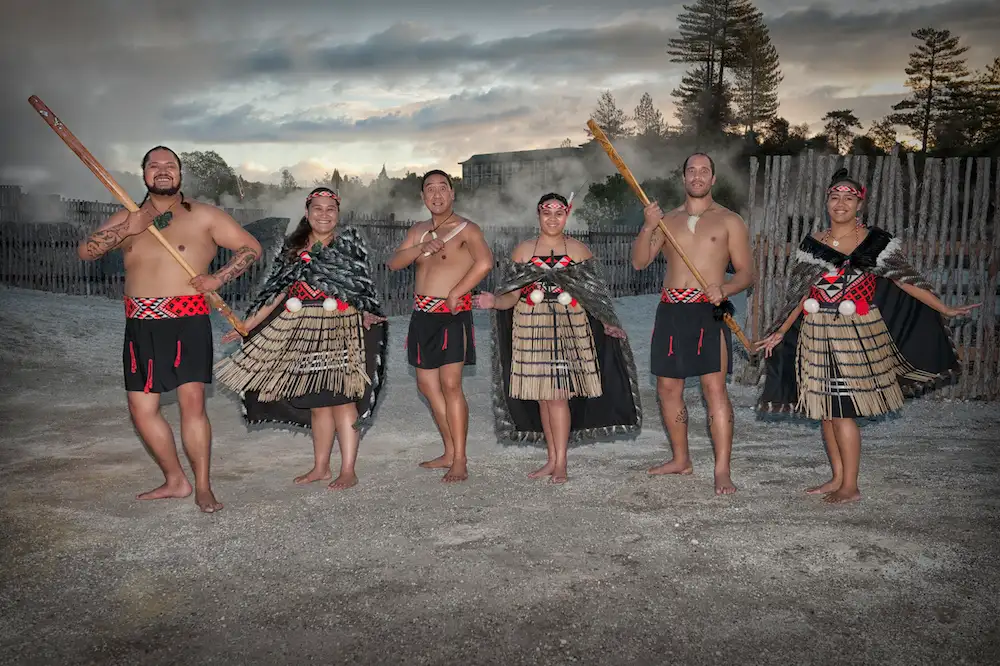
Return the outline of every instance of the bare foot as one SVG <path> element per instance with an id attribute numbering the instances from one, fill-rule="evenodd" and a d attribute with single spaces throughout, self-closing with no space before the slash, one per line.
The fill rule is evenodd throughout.
<path id="1" fill-rule="evenodd" d="M 830 481 L 821 485 L 805 489 L 806 494 L 827 494 L 839 490 L 843 482 L 834 478 Z"/>
<path id="2" fill-rule="evenodd" d="M 344 490 L 357 485 L 358 479 L 355 473 L 353 472 L 348 474 L 342 473 L 328 486 L 328 490 Z"/>
<path id="3" fill-rule="evenodd" d="M 528 479 L 536 479 L 552 475 L 555 468 L 554 462 L 547 462 L 544 466 L 528 474 Z"/>
<path id="4" fill-rule="evenodd" d="M 211 489 L 207 489 L 205 490 L 198 490 L 195 494 L 195 502 L 202 512 L 207 513 L 213 513 L 222 509 L 223 505 L 217 501 Z"/>
<path id="5" fill-rule="evenodd" d="M 663 475 L 672 474 L 689 475 L 693 473 L 693 467 L 690 460 L 680 461 L 671 460 L 663 464 L 649 469 L 648 472 L 649 475 Z"/>
<path id="6" fill-rule="evenodd" d="M 450 468 L 452 465 L 452 458 L 446 455 L 443 455 L 437 458 L 420 463 L 419 466 L 428 469 L 441 469 Z"/>
<path id="7" fill-rule="evenodd" d="M 737 490 L 731 479 L 730 472 L 717 472 L 715 475 L 715 491 L 716 495 L 727 495 L 734 494 Z"/>
<path id="8" fill-rule="evenodd" d="M 449 470 L 442 479 L 442 482 L 447 483 L 454 483 L 467 480 L 468 476 L 466 460 L 456 460 L 451 466 Z"/>
<path id="9" fill-rule="evenodd" d="M 560 467 L 556 467 L 553 472 L 551 477 L 550 482 L 554 484 L 565 484 L 568 480 L 568 476 L 567 471 L 565 465 Z"/>
<path id="10" fill-rule="evenodd" d="M 333 476 L 329 469 L 323 470 L 319 470 L 314 467 L 311 471 L 306 474 L 295 477 L 294 482 L 297 485 L 302 485 L 318 481 L 330 479 Z"/>
<path id="11" fill-rule="evenodd" d="M 194 490 L 186 478 L 182 477 L 176 481 L 169 481 L 157 488 L 137 495 L 137 500 L 151 500 L 171 498 L 183 498 L 188 497 Z"/>
<path id="12" fill-rule="evenodd" d="M 858 489 L 846 489 L 842 488 L 825 495 L 823 502 L 838 504 L 855 502 L 861 500 L 862 496 Z"/>

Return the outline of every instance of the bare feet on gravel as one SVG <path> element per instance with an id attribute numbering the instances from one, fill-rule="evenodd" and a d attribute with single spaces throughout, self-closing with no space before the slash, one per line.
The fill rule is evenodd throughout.
<path id="1" fill-rule="evenodd" d="M 174 498 L 186 498 L 192 493 L 193 489 L 191 485 L 185 477 L 181 476 L 173 480 L 169 480 L 158 488 L 137 495 L 137 500 L 152 500 Z"/>
<path id="2" fill-rule="evenodd" d="M 731 479 L 731 475 L 729 471 L 717 471 L 715 474 L 715 495 L 728 495 L 736 493 L 737 489 Z"/>
<path id="3" fill-rule="evenodd" d="M 442 482 L 447 483 L 455 483 L 464 481 L 468 479 L 467 462 L 465 459 L 455 459 L 447 472 L 442 479 Z"/>
<path id="4" fill-rule="evenodd" d="M 295 477 L 294 482 L 297 485 L 302 485 L 312 483 L 318 481 L 327 480 L 331 478 L 332 474 L 328 468 L 324 470 L 318 469 L 314 467 L 311 471 L 306 474 Z"/>
<path id="5" fill-rule="evenodd" d="M 860 501 L 862 497 L 858 489 L 849 489 L 843 487 L 826 495 L 823 501 L 828 503 L 839 504 L 850 503 Z"/>
<path id="6" fill-rule="evenodd" d="M 421 462 L 418 466 L 428 469 L 443 469 L 450 468 L 453 463 L 452 458 L 446 455 L 443 455 L 432 460 Z"/>
<path id="7" fill-rule="evenodd" d="M 542 467 L 532 472 L 527 475 L 529 479 L 537 479 L 552 475 L 555 468 L 554 462 L 549 461 Z"/>
<path id="8" fill-rule="evenodd" d="M 223 509 L 223 504 L 217 501 L 211 489 L 205 489 L 203 490 L 197 490 L 195 494 L 195 503 L 203 513 L 213 513 Z"/>
<path id="9" fill-rule="evenodd" d="M 693 473 L 693 466 L 690 460 L 685 460 L 677 461 L 673 459 L 656 467 L 648 469 L 648 475 L 665 475 L 672 474 L 689 475 Z"/>
<path id="10" fill-rule="evenodd" d="M 358 478 L 354 472 L 348 473 L 341 473 L 328 487 L 329 490 L 345 490 L 358 484 Z"/>

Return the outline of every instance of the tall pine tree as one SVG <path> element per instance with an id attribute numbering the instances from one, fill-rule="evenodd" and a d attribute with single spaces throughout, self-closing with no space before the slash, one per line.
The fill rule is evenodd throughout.
<path id="1" fill-rule="evenodd" d="M 634 111 L 633 122 L 634 122 L 636 134 L 640 137 L 648 139 L 655 138 L 662 138 L 666 133 L 666 126 L 661 112 L 655 108 L 650 94 L 646 91 L 642 96 Z"/>
<path id="2" fill-rule="evenodd" d="M 872 121 L 866 134 L 874 146 L 885 153 L 889 153 L 897 142 L 897 134 L 894 124 L 888 116 L 878 121 Z"/>
<path id="3" fill-rule="evenodd" d="M 983 123 L 981 134 L 978 138 L 977 142 L 983 150 L 996 152 L 1000 147 L 1000 57 L 996 57 L 985 70 L 977 74 L 976 79 L 977 97 Z"/>
<path id="4" fill-rule="evenodd" d="M 680 36 L 669 41 L 668 52 L 672 61 L 691 65 L 680 85 L 672 94 L 677 100 L 677 115 L 686 129 L 714 132 L 720 132 L 731 120 L 731 95 L 728 74 L 743 61 L 743 41 L 756 11 L 750 0 L 695 0 L 693 5 L 684 5 L 684 12 L 678 16 Z M 690 119 L 700 116 L 702 121 L 692 124 Z"/>
<path id="5" fill-rule="evenodd" d="M 909 64 L 905 71 L 908 76 L 906 84 L 913 92 L 910 97 L 893 106 L 893 123 L 912 129 L 921 138 L 921 152 L 927 151 L 932 130 L 940 118 L 947 113 L 949 85 L 968 76 L 964 55 L 968 48 L 959 45 L 959 37 L 951 37 L 951 31 L 923 28 L 912 33 L 913 37 L 923 42 L 910 55 Z"/>
<path id="6" fill-rule="evenodd" d="M 733 99 L 736 107 L 735 118 L 748 134 L 756 131 L 759 127 L 775 117 L 778 107 L 777 89 L 783 78 L 780 68 L 777 50 L 771 42 L 768 29 L 760 12 L 755 11 L 743 36 L 742 49 L 743 58 L 739 66 L 734 67 Z"/>
<path id="7" fill-rule="evenodd" d="M 676 109 L 675 114 L 683 130 L 699 136 L 720 131 L 731 123 L 731 86 L 726 82 L 720 95 L 712 85 L 706 82 L 705 68 L 697 65 L 682 76 L 680 85 L 670 94 L 675 100 Z"/>
<path id="8" fill-rule="evenodd" d="M 950 154 L 968 154 L 996 148 L 1000 139 L 1000 57 L 982 71 L 978 71 L 969 79 L 949 82 L 942 96 L 941 111 L 931 132 L 935 150 Z"/>
<path id="9" fill-rule="evenodd" d="M 610 90 L 606 90 L 601 95 L 592 118 L 610 140 L 632 135 L 632 130 L 627 115 L 618 106 Z M 592 136 L 588 129 L 587 136 Z"/>
<path id="10" fill-rule="evenodd" d="M 835 151 L 841 152 L 850 146 L 855 135 L 854 128 L 862 129 L 860 121 L 850 109 L 828 112 L 823 118 L 825 122 L 824 132 L 828 141 Z"/>

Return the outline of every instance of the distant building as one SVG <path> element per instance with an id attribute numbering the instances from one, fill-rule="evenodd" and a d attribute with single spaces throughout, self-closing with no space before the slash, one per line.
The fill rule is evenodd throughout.
<path id="1" fill-rule="evenodd" d="M 532 150 L 474 155 L 461 163 L 463 185 L 470 188 L 491 187 L 502 190 L 516 176 L 520 179 L 528 178 L 539 185 L 555 184 L 562 174 L 567 173 L 572 167 L 581 163 L 584 158 L 584 149 L 580 147 L 559 148 Z"/>

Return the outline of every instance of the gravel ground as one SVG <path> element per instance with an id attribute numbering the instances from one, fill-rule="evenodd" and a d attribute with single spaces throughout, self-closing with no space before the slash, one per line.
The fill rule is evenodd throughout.
<path id="1" fill-rule="evenodd" d="M 861 504 L 833 508 L 801 492 L 827 476 L 818 429 L 756 420 L 753 388 L 732 386 L 737 428 L 733 465 L 739 493 L 723 499 L 713 495 L 710 449 L 699 390 L 688 388 L 696 474 L 686 478 L 649 478 L 643 470 L 668 456 L 651 381 L 644 381 L 645 428 L 639 439 L 581 447 L 570 452 L 570 483 L 560 488 L 524 476 L 545 458 L 539 449 L 500 446 L 491 434 L 487 318 L 477 312 L 480 365 L 465 379 L 471 414 L 471 482 L 449 487 L 416 463 L 439 453 L 439 443 L 403 355 L 406 317 L 390 320 L 393 350 L 388 387 L 377 423 L 362 444 L 359 487 L 339 494 L 290 482 L 312 464 L 309 439 L 280 432 L 246 433 L 236 404 L 220 393 L 208 401 L 214 432 L 213 483 L 226 508 L 216 515 L 201 515 L 191 500 L 136 502 L 133 496 L 162 480 L 133 433 L 121 388 L 121 305 L 107 300 L 0 289 L 1 421 L 4 443 L 0 451 L 0 662 L 23 664 L 280 664 L 286 663 L 419 664 L 996 664 L 1000 650 L 998 562 L 998 404 L 930 401 L 910 402 L 898 418 L 865 427 Z M 618 301 L 645 378 L 655 296 Z M 163 409 L 177 432 L 177 405 Z"/>

